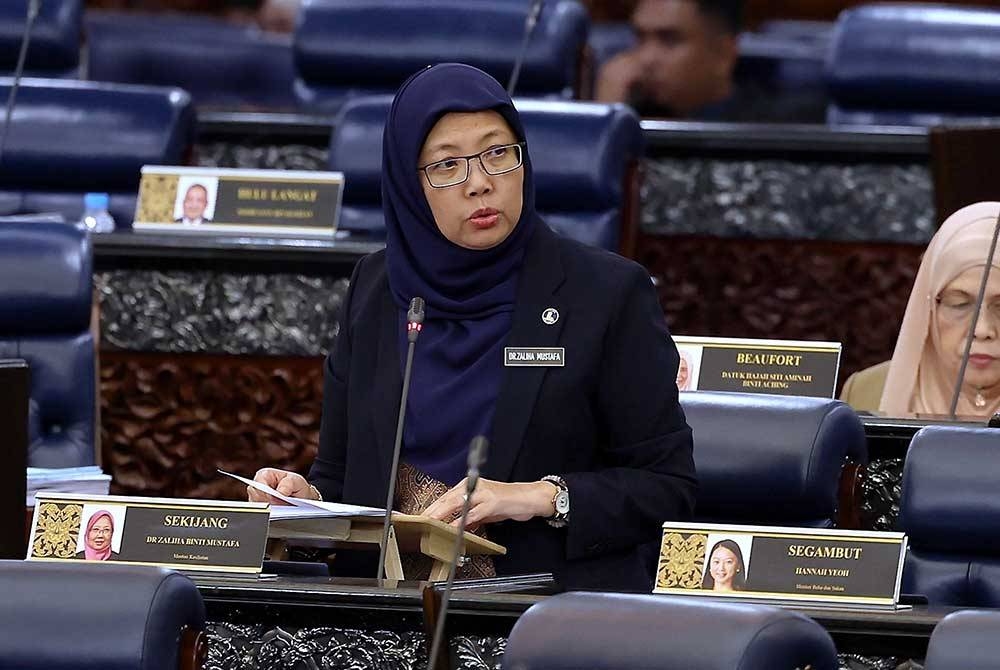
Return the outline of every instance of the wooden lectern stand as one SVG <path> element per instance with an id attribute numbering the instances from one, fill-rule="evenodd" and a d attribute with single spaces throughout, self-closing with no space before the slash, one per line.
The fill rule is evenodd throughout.
<path id="1" fill-rule="evenodd" d="M 393 512 L 386 553 L 385 578 L 400 580 L 405 579 L 399 553 L 421 553 L 433 559 L 430 581 L 439 581 L 447 578 L 453 551 L 457 529 L 439 520 Z M 378 517 L 316 517 L 312 518 L 271 520 L 268 540 L 281 540 L 297 546 L 328 546 L 350 548 L 372 547 L 377 550 L 381 540 L 383 519 Z M 461 555 L 502 555 L 506 553 L 505 547 L 466 531 Z"/>

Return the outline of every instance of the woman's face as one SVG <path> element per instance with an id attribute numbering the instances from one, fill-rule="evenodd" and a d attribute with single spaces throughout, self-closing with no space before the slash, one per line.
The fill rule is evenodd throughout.
<path id="1" fill-rule="evenodd" d="M 953 280 L 938 294 L 935 315 L 939 338 L 937 355 L 952 378 L 957 378 L 968 332 L 973 316 L 973 309 L 981 282 L 984 266 L 968 269 Z M 976 327 L 964 380 L 965 386 L 980 389 L 993 389 L 1000 386 L 1000 269 L 991 271 L 982 309 Z"/>
<path id="2" fill-rule="evenodd" d="M 710 560 L 710 573 L 714 581 L 714 590 L 732 590 L 732 583 L 738 567 L 738 561 L 736 555 L 730 550 L 725 547 L 720 546 L 715 549 L 712 554 Z"/>
<path id="3" fill-rule="evenodd" d="M 112 525 L 110 519 L 106 516 L 102 516 L 91 528 L 88 534 L 88 539 L 91 547 L 96 550 L 104 550 L 111 543 L 112 533 Z"/>
<path id="4" fill-rule="evenodd" d="M 516 226 L 522 212 L 524 171 L 522 166 L 512 171 L 497 175 L 486 174 L 479 159 L 474 158 L 469 160 L 469 177 L 462 183 L 441 188 L 432 187 L 425 171 L 420 170 L 420 177 L 425 195 L 439 229 L 446 238 L 458 246 L 470 249 L 487 249 L 502 243 Z M 516 143 L 518 139 L 500 114 L 492 110 L 466 113 L 448 113 L 438 121 L 427 136 L 419 157 L 419 167 L 448 159 L 478 154 L 489 149 Z"/>
<path id="5" fill-rule="evenodd" d="M 679 362 L 678 372 L 676 382 L 679 390 L 687 390 L 689 379 L 689 367 L 686 359 L 681 355 Z"/>

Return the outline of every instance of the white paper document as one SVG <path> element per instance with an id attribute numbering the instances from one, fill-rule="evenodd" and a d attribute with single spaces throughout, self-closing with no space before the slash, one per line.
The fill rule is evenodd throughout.
<path id="1" fill-rule="evenodd" d="M 385 513 L 384 509 L 351 505 L 347 504 L 305 499 L 286 496 L 269 486 L 220 469 L 219 473 L 233 478 L 251 487 L 286 503 L 284 506 L 271 504 L 271 519 L 291 519 L 325 517 L 382 517 Z"/>

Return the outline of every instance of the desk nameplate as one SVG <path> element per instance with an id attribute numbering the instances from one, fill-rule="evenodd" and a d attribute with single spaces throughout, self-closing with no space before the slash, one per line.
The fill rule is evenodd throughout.
<path id="1" fill-rule="evenodd" d="M 902 567 L 907 545 L 906 536 L 902 533 L 668 522 L 664 524 L 659 562 L 654 592 L 659 593 L 744 599 L 802 605 L 883 608 L 895 608 L 898 602 Z"/>
<path id="2" fill-rule="evenodd" d="M 677 384 L 680 391 L 720 391 L 798 396 L 835 397 L 841 351 L 841 343 L 748 339 L 674 336 L 680 357 Z"/>
<path id="3" fill-rule="evenodd" d="M 248 503 L 223 501 L 145 498 L 118 496 L 93 496 L 62 493 L 41 492 L 37 494 L 29 542 L 27 560 L 52 561 L 81 560 L 139 565 L 152 565 L 188 571 L 260 574 L 267 537 L 270 507 L 265 503 Z"/>

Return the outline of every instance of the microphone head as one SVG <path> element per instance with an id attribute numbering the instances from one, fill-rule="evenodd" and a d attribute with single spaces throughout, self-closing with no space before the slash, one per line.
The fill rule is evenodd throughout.
<path id="1" fill-rule="evenodd" d="M 415 297 L 411 300 L 407 318 L 410 323 L 422 323 L 425 316 L 425 300 L 419 297 Z"/>
<path id="2" fill-rule="evenodd" d="M 470 444 L 468 456 L 468 467 L 471 469 L 479 469 L 485 463 L 487 455 L 489 443 L 486 437 L 481 435 L 473 438 Z"/>

